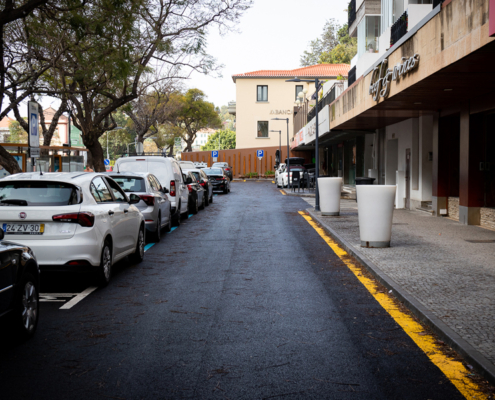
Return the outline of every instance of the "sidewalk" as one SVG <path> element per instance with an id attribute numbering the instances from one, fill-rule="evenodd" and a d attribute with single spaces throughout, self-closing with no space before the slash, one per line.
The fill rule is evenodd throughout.
<path id="1" fill-rule="evenodd" d="M 418 211 L 394 210 L 391 247 L 384 249 L 367 249 L 360 246 L 357 205 L 354 200 L 341 199 L 341 217 L 323 217 L 312 208 L 308 210 L 311 216 L 321 224 L 329 233 L 367 268 L 420 318 L 434 329 L 439 335 L 491 381 L 495 381 L 495 232 L 475 226 L 467 226 L 450 219 L 433 217 L 426 213 Z M 314 198 L 306 198 L 307 203 L 314 206 Z"/>

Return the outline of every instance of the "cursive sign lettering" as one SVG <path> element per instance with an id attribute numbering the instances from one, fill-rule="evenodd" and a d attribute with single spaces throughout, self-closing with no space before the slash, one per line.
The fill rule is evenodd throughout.
<path id="1" fill-rule="evenodd" d="M 389 60 L 385 59 L 376 67 L 372 70 L 369 90 L 369 94 L 373 95 L 373 100 L 378 101 L 380 97 L 386 98 L 389 94 L 391 81 L 398 81 L 404 75 L 418 66 L 419 62 L 419 54 L 415 54 L 409 58 L 402 57 L 401 62 L 392 68 L 394 69 L 387 68 Z"/>

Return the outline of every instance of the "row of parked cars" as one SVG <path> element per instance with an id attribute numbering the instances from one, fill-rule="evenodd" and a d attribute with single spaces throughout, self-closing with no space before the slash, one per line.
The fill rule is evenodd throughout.
<path id="1" fill-rule="evenodd" d="M 305 186 L 307 184 L 306 180 L 314 177 L 314 164 L 305 164 L 305 159 L 300 157 L 292 157 L 288 160 L 289 162 L 289 166 L 287 166 L 287 159 L 285 159 L 285 163 L 280 163 L 275 171 L 275 181 L 277 188 L 284 188 L 289 186 L 289 178 L 294 186 L 298 184 L 295 177 L 297 175 L 292 172 L 298 172 L 299 177 L 301 186 Z"/>
<path id="2" fill-rule="evenodd" d="M 194 214 L 212 203 L 214 190 L 229 194 L 231 178 L 225 169 L 230 167 L 221 164 L 206 168 L 199 168 L 191 162 L 179 162 L 172 158 L 160 156 L 134 156 L 121 158 L 116 161 L 114 173 L 51 173 L 33 172 L 10 175 L 0 180 L 0 258 L 0 316 L 11 318 L 19 337 L 26 339 L 33 335 L 38 322 L 39 304 L 40 270 L 71 271 L 89 271 L 93 273 L 99 285 L 104 286 L 111 280 L 113 264 L 128 256 L 131 262 L 138 263 L 143 260 L 147 237 L 156 242 L 161 240 L 162 231 L 168 232 L 190 214 Z"/>

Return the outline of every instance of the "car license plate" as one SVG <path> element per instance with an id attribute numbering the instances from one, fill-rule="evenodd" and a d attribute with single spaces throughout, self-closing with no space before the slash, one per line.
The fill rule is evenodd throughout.
<path id="1" fill-rule="evenodd" d="M 42 235 L 44 232 L 44 224 L 14 223 L 14 224 L 3 223 L 2 228 L 5 233 L 11 235 Z"/>

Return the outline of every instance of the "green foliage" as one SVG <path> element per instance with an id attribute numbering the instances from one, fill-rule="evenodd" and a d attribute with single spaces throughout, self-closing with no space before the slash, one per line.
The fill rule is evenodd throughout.
<path id="1" fill-rule="evenodd" d="M 276 173 L 273 171 L 269 170 L 265 172 L 265 175 L 273 175 Z"/>
<path id="2" fill-rule="evenodd" d="M 23 129 L 18 121 L 12 121 L 9 125 L 9 131 L 10 135 L 9 140 L 10 143 L 27 143 L 28 139 L 28 135 L 26 131 Z"/>
<path id="3" fill-rule="evenodd" d="M 335 19 L 329 19 L 325 24 L 321 37 L 310 42 L 309 50 L 303 52 L 300 61 L 302 66 L 306 66 L 325 63 L 334 64 L 338 64 L 342 63 L 349 64 L 351 60 L 357 52 L 357 39 L 349 37 L 347 24 L 340 26 Z"/>
<path id="4" fill-rule="evenodd" d="M 232 149 L 236 149 L 236 132 L 226 129 L 228 130 L 220 130 L 209 136 L 207 143 L 200 149 L 204 151 L 207 150 Z"/>
<path id="5" fill-rule="evenodd" d="M 250 173 L 246 173 L 245 177 L 248 178 L 256 178 L 260 175 L 256 172 L 248 172 Z"/>
<path id="6" fill-rule="evenodd" d="M 231 114 L 229 114 L 228 110 L 228 106 L 222 105 L 224 106 L 218 107 L 216 109 L 217 113 L 218 113 L 223 125 L 223 129 L 235 131 L 236 130 L 235 125 L 235 116 Z"/>

